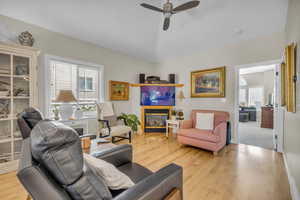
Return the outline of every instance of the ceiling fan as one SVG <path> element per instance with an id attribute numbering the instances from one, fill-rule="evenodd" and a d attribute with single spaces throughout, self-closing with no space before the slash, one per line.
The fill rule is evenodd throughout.
<path id="1" fill-rule="evenodd" d="M 164 4 L 162 9 L 152 5 L 145 3 L 139 4 L 143 7 L 155 11 L 163 13 L 165 18 L 164 21 L 163 29 L 164 31 L 168 30 L 168 29 L 170 25 L 170 19 L 172 15 L 182 11 L 188 10 L 197 7 L 200 3 L 200 1 L 196 0 L 191 1 L 183 4 L 174 8 L 173 9 L 173 4 L 169 1 L 171 0 L 166 0 L 168 1 Z"/>

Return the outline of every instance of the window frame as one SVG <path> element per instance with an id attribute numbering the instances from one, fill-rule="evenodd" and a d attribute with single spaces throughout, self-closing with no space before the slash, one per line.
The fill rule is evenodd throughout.
<path id="1" fill-rule="evenodd" d="M 50 64 L 52 60 L 60 62 L 63 62 L 71 64 L 77 65 L 78 68 L 82 68 L 86 69 L 97 70 L 99 74 L 98 73 L 99 80 L 98 84 L 99 92 L 98 100 L 96 101 L 103 102 L 105 98 L 105 91 L 104 70 L 104 66 L 98 64 L 81 61 L 73 59 L 50 55 L 46 54 L 45 56 L 44 73 L 44 81 L 45 79 L 44 86 L 44 90 L 45 94 L 44 99 L 44 114 L 46 117 L 50 117 L 49 108 L 51 104 L 51 94 L 50 90 L 51 86 L 50 87 L 51 81 L 51 76 L 50 78 L 51 71 Z M 79 92 L 79 79 L 77 82 L 77 89 Z M 78 79 L 79 77 L 78 69 L 77 74 Z"/>

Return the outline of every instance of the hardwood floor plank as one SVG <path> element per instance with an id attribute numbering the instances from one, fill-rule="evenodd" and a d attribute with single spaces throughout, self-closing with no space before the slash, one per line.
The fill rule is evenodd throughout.
<path id="1" fill-rule="evenodd" d="M 291 200 L 288 182 L 282 155 L 279 153 L 253 146 L 231 144 L 224 149 L 215 157 L 211 152 L 192 147 L 179 145 L 173 137 L 166 138 L 163 134 L 147 134 L 145 135 L 135 135 L 133 139 L 134 161 L 148 167 L 151 171 L 156 171 L 165 166 L 173 162 L 183 167 L 184 191 L 184 199 L 187 200 L 274 200 Z M 17 179 L 15 172 L 2 175 L 0 175 L 0 200 L 25 200 L 28 195 Z M 119 143 L 126 143 L 125 141 Z"/>

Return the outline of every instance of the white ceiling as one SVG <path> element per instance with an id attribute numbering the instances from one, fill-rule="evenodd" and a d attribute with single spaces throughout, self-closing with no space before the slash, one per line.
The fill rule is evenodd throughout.
<path id="1" fill-rule="evenodd" d="M 275 65 L 266 65 L 262 66 L 259 66 L 247 68 L 244 68 L 240 69 L 240 75 L 250 74 L 255 73 L 265 72 L 268 71 L 275 70 L 276 65 L 275 67 Z"/>
<path id="2" fill-rule="evenodd" d="M 4 15 L 46 28 L 53 31 L 57 32 L 96 44 L 102 47 L 108 48 L 151 61 L 158 61 L 175 57 L 196 53 L 210 48 L 223 46 L 248 39 L 284 31 L 287 13 L 288 0 L 201 0 L 200 7 L 194 9 L 187 12 L 178 13 L 172 17 L 170 29 L 166 32 L 162 31 L 162 23 L 163 19 L 162 14 L 148 10 L 139 6 L 140 3 L 145 2 L 160 7 L 164 1 L 158 0 L 53 0 L 49 1 L 41 0 L 0 0 L 0 14 Z M 189 0 L 172 0 L 176 6 Z"/>

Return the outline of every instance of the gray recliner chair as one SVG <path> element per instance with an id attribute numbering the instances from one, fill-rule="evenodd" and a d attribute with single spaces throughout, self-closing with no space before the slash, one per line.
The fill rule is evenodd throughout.
<path id="1" fill-rule="evenodd" d="M 104 200 L 108 199 L 119 200 L 162 200 L 174 189 L 179 189 L 182 197 L 182 168 L 174 164 L 169 165 L 154 173 L 142 166 L 132 161 L 132 149 L 131 145 L 119 145 L 113 148 L 94 153 L 93 156 L 104 160 L 113 164 L 121 171 L 129 176 L 136 185 L 128 189 L 115 191 L 109 190 L 100 177 L 95 172 L 93 167 L 84 162 L 80 141 L 79 137 L 73 129 L 55 121 L 50 121 L 42 120 L 37 123 L 28 138 L 23 140 L 22 154 L 17 175 L 20 181 L 34 200 Z"/>

